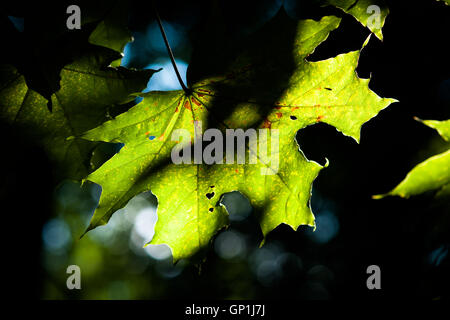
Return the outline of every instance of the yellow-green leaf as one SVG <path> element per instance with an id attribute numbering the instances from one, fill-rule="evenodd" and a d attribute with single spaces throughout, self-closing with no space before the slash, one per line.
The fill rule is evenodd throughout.
<path id="1" fill-rule="evenodd" d="M 228 224 L 228 215 L 220 200 L 225 193 L 237 190 L 246 196 L 258 212 L 261 229 L 265 236 L 283 222 L 296 230 L 300 225 L 316 226 L 309 204 L 313 182 L 323 167 L 316 162 L 308 160 L 301 151 L 295 137 L 298 130 L 319 122 L 324 122 L 336 127 L 339 131 L 359 141 L 361 126 L 395 100 L 381 98 L 368 88 L 369 80 L 359 78 L 355 71 L 361 51 L 349 52 L 323 61 L 309 62 L 307 56 L 339 26 L 340 19 L 332 16 L 324 17 L 319 21 L 310 20 L 292 21 L 282 10 L 277 17 L 246 41 L 246 45 L 238 52 L 223 74 L 199 80 L 191 86 L 189 95 L 182 91 L 143 93 L 143 101 L 125 113 L 80 136 L 87 140 L 125 143 L 121 151 L 86 178 L 102 186 L 102 194 L 88 230 L 107 223 L 113 213 L 124 206 L 135 195 L 150 190 L 158 199 L 158 220 L 151 244 L 169 244 L 174 260 L 189 257 L 206 247 L 215 233 Z M 263 158 L 247 143 L 245 151 L 248 159 L 250 154 L 258 154 L 257 163 L 231 164 L 173 164 L 170 155 L 177 142 L 171 140 L 175 129 L 187 129 L 193 138 L 196 124 L 201 121 L 200 133 L 209 128 L 217 128 L 223 132 L 227 129 L 267 129 L 267 136 L 258 135 L 259 141 L 268 141 L 269 151 L 278 146 L 278 164 Z M 285 40 L 280 34 L 293 39 L 291 46 L 283 45 Z M 279 133 L 279 140 L 272 140 Z M 192 142 L 181 139 L 180 143 Z"/>
<path id="2" fill-rule="evenodd" d="M 382 28 L 384 25 L 386 18 L 389 13 L 388 7 L 381 2 L 383 1 L 365 0 L 313 0 L 317 1 L 323 5 L 332 5 L 343 10 L 345 12 L 351 15 L 356 19 L 363 25 L 368 28 L 381 40 L 383 39 Z"/>
<path id="3" fill-rule="evenodd" d="M 428 191 L 439 190 L 441 194 L 448 193 L 448 190 L 450 182 L 450 150 L 447 151 L 432 157 L 417 165 L 410 171 L 402 182 L 391 191 L 385 194 L 373 196 L 376 200 L 387 196 L 398 196 L 406 198 L 423 193 Z M 449 141 L 450 137 L 450 120 L 443 121 L 429 120 L 423 120 L 417 119 L 426 125 L 438 131 L 445 141 Z"/>

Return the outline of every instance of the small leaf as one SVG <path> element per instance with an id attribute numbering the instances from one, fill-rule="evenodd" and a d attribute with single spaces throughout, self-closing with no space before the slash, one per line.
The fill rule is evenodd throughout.
<path id="1" fill-rule="evenodd" d="M 332 5 L 343 10 L 345 12 L 351 15 L 356 19 L 364 26 L 368 28 L 381 40 L 383 39 L 382 31 L 386 18 L 389 13 L 389 10 L 387 6 L 381 3 L 381 1 L 367 0 L 314 0 L 319 2 L 323 5 Z M 379 20 L 377 21 L 373 15 L 377 13 L 377 12 L 373 10 L 378 10 L 379 7 Z M 379 22 L 379 24 L 375 23 Z"/>
<path id="2" fill-rule="evenodd" d="M 432 128 L 438 131 L 439 135 L 446 141 L 450 141 L 450 120 L 443 121 L 431 120 L 422 120 L 418 118 L 414 118 L 418 121 L 423 123 L 431 128 Z"/>
<path id="3" fill-rule="evenodd" d="M 96 28 L 91 34 L 89 38 L 90 43 L 112 49 L 120 53 L 123 53 L 124 48 L 127 43 L 133 40 L 131 33 L 127 28 L 128 14 L 128 3 L 122 0 L 118 0 L 111 9 L 106 18 L 99 23 Z"/>
<path id="4" fill-rule="evenodd" d="M 439 1 L 444 2 L 444 4 L 450 6 L 450 0 L 436 0 Z"/>
<path id="5" fill-rule="evenodd" d="M 391 191 L 385 194 L 372 196 L 373 198 L 378 199 L 388 196 L 398 196 L 406 198 L 426 192 L 440 189 L 439 194 L 447 194 L 450 182 L 450 150 L 434 156 L 417 165 L 411 170 L 400 184 Z M 415 119 L 432 128 L 437 130 L 444 140 L 449 141 L 450 137 L 450 120 L 443 121 L 429 120 L 421 120 L 417 118 Z"/>

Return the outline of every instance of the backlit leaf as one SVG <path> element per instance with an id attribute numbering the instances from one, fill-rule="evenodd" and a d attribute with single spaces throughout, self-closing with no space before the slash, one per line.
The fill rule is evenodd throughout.
<path id="1" fill-rule="evenodd" d="M 274 19 L 252 36 L 224 69 L 225 73 L 200 79 L 191 86 L 191 94 L 180 91 L 142 93 L 143 101 L 126 112 L 85 133 L 80 137 L 93 141 L 120 142 L 125 145 L 118 153 L 86 179 L 102 186 L 102 195 L 88 230 L 107 223 L 113 213 L 124 206 L 135 195 L 150 190 L 158 197 L 158 220 L 151 244 L 169 244 L 174 260 L 189 257 L 207 246 L 214 234 L 228 224 L 228 215 L 220 200 L 225 193 L 237 190 L 246 196 L 258 213 L 261 229 L 265 236 L 283 222 L 296 230 L 300 225 L 316 226 L 309 204 L 313 182 L 323 167 L 316 162 L 308 160 L 301 151 L 295 137 L 298 130 L 319 122 L 326 122 L 359 142 L 362 125 L 395 100 L 381 98 L 368 88 L 369 80 L 359 78 L 355 71 L 361 51 L 352 51 L 323 61 L 309 62 L 306 57 L 339 26 L 340 19 L 332 16 L 324 17 L 320 21 L 306 20 L 297 22 L 290 19 L 281 11 Z M 188 164 L 174 165 L 169 155 L 178 142 L 186 144 L 192 141 L 172 141 L 172 133 L 177 129 L 187 129 L 192 138 L 196 131 L 195 124 L 201 121 L 201 127 L 196 130 L 202 132 L 209 128 L 228 129 L 268 129 L 268 137 L 258 136 L 260 142 L 267 138 L 270 150 L 278 145 L 279 166 L 265 160 L 247 144 L 246 156 L 257 153 L 257 163 L 233 164 Z M 279 130 L 279 143 L 271 142 L 271 137 L 276 135 L 275 129 Z"/>
<path id="2" fill-rule="evenodd" d="M 356 19 L 363 25 L 368 28 L 381 40 L 383 39 L 382 28 L 384 25 L 386 18 L 389 13 L 389 8 L 380 1 L 366 0 L 313 0 L 319 2 L 323 5 L 332 5 L 341 9 L 345 12 L 352 15 Z"/>
<path id="3" fill-rule="evenodd" d="M 429 191 L 437 190 L 441 194 L 448 193 L 450 181 L 450 149 L 447 151 L 432 157 L 415 166 L 407 175 L 403 181 L 391 191 L 385 194 L 373 196 L 376 200 L 387 196 L 398 196 L 406 198 Z M 450 120 L 443 121 L 429 120 L 423 120 L 417 119 L 426 125 L 438 131 L 438 132 L 446 142 L 450 140 Z"/>

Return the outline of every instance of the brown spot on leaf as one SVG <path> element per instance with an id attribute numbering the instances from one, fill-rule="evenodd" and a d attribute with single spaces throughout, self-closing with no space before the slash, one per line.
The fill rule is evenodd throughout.
<path id="1" fill-rule="evenodd" d="M 277 118 L 280 119 L 282 117 L 282 113 L 276 113 Z"/>
<path id="2" fill-rule="evenodd" d="M 201 106 L 201 104 L 198 100 L 193 97 L 191 98 L 193 103 L 195 103 L 197 106 Z"/>
<path id="3" fill-rule="evenodd" d="M 184 105 L 184 109 L 185 108 L 189 110 L 191 110 L 191 106 L 188 100 L 186 100 Z"/>
<path id="4" fill-rule="evenodd" d="M 270 121 L 267 119 L 265 119 L 262 125 L 262 128 L 269 128 L 270 130 L 271 126 L 271 121 Z"/>
<path id="5" fill-rule="evenodd" d="M 317 122 L 321 121 L 324 117 L 323 115 L 319 115 L 316 119 L 316 123 Z"/>

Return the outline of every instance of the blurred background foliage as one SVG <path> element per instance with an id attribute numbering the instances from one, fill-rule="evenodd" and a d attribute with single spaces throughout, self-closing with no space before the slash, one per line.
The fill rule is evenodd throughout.
<path id="1" fill-rule="evenodd" d="M 312 207 L 316 216 L 317 230 L 301 226 L 296 233 L 286 226 L 277 227 L 260 249 L 261 233 L 247 200 L 237 192 L 226 195 L 224 202 L 230 212 L 231 226 L 216 236 L 203 263 L 197 264 L 183 260 L 172 266 L 170 249 L 164 245 L 142 247 L 152 238 L 157 217 L 157 199 L 149 192 L 139 195 L 113 216 L 108 225 L 95 229 L 79 240 L 99 200 L 101 187 L 95 184 L 64 181 L 54 188 L 46 157 L 39 148 L 24 141 L 19 132 L 2 124 L 1 135 L 10 137 L 3 146 L 10 153 L 1 160 L 5 172 L 0 193 L 6 227 L 15 230 L 15 237 L 5 234 L 7 283 L 13 296 L 29 296 L 47 299 L 136 299 L 203 298 L 234 299 L 287 298 L 316 299 L 425 297 L 434 299 L 449 297 L 449 199 L 438 201 L 428 194 L 410 199 L 389 198 L 376 201 L 371 199 L 371 195 L 386 191 L 402 178 L 414 165 L 447 147 L 434 132 L 415 122 L 413 116 L 425 119 L 448 119 L 450 107 L 450 69 L 444 40 L 450 26 L 449 9 L 434 1 L 424 1 L 418 6 L 388 2 L 391 12 L 384 29 L 384 43 L 373 38 L 362 54 L 358 73 L 360 77 L 372 77 L 371 88 L 382 96 L 394 97 L 401 100 L 364 126 L 360 145 L 325 124 L 308 127 L 298 134 L 298 140 L 307 157 L 323 163 L 326 156 L 330 161 L 330 167 L 323 171 L 314 185 Z M 343 17 L 342 26 L 308 58 L 318 60 L 359 48 L 369 32 L 353 19 L 332 8 L 307 7 L 304 2 L 272 0 L 241 2 L 243 1 L 218 1 L 220 11 L 227 17 L 225 36 L 239 37 L 253 32 L 272 17 L 283 5 L 291 17 L 300 18 L 335 14 Z M 126 45 L 121 65 L 129 68 L 162 70 L 151 78 L 146 91 L 180 89 L 149 3 L 137 1 L 130 6 L 129 25 L 135 41 Z M 204 26 L 209 17 L 209 1 L 161 1 L 157 5 L 179 69 L 186 82 L 187 69 L 195 50 L 215 51 L 208 47 L 201 47 Z M 372 264 L 380 265 L 382 273 L 382 291 L 369 291 L 366 287 L 366 267 Z M 68 290 L 66 268 L 73 263 L 81 268 L 81 290 Z M 12 9 L 5 13 L 18 32 L 23 32 L 24 19 Z M 113 144 L 98 152 L 109 157 L 121 147 Z M 419 23 L 414 30 L 406 26 Z M 31 286 L 36 290 L 26 291 Z"/>

